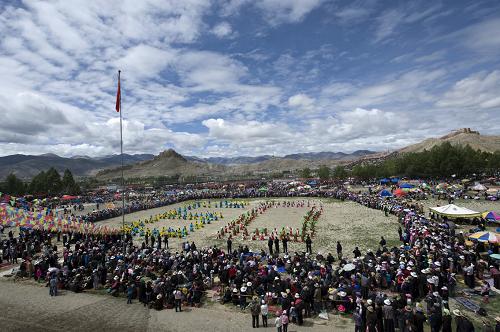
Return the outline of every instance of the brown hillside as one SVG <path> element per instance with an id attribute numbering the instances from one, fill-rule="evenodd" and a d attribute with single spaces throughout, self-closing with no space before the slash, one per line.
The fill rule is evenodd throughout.
<path id="1" fill-rule="evenodd" d="M 473 131 L 469 128 L 464 128 L 459 130 L 458 130 L 439 138 L 430 138 L 416 144 L 408 146 L 397 151 L 398 153 L 421 152 L 425 150 L 429 150 L 433 147 L 441 144 L 445 142 L 449 142 L 453 145 L 467 145 L 476 150 L 481 150 L 487 152 L 500 151 L 500 136 L 492 136 L 480 135 L 478 131 Z"/>

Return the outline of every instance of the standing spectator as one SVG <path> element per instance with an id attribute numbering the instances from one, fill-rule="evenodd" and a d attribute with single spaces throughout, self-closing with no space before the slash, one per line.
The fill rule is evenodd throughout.
<path id="1" fill-rule="evenodd" d="M 384 319 L 383 323 L 386 332 L 393 332 L 395 331 L 394 324 L 394 310 L 389 299 L 385 299 L 384 301 L 384 305 L 382 309 L 383 313 L 383 319 Z"/>
<path id="2" fill-rule="evenodd" d="M 281 316 L 278 310 L 276 313 L 275 324 L 275 326 L 277 330 L 277 332 L 282 332 L 282 329 Z"/>
<path id="3" fill-rule="evenodd" d="M 279 248 L 279 239 L 277 236 L 274 240 L 275 250 L 276 254 L 279 254 L 280 253 Z"/>
<path id="4" fill-rule="evenodd" d="M 456 309 L 452 311 L 456 317 L 456 331 L 459 332 L 472 332 L 474 331 L 474 327 L 472 323 L 464 316 L 462 314 L 460 310 Z"/>
<path id="5" fill-rule="evenodd" d="M 340 245 L 340 241 L 337 241 L 337 251 L 338 259 L 341 260 L 342 258 L 342 248 L 343 250 L 341 243 Z"/>
<path id="6" fill-rule="evenodd" d="M 442 323 L 442 332 L 452 332 L 452 317 L 451 317 L 449 309 L 444 308 L 446 309 L 443 310 Z"/>
<path id="7" fill-rule="evenodd" d="M 232 241 L 231 236 L 229 236 L 227 242 L 227 246 L 228 254 L 231 254 L 232 250 Z"/>
<path id="8" fill-rule="evenodd" d="M 261 307 L 258 301 L 256 300 L 259 299 L 255 296 L 254 296 L 251 303 L 250 302 L 250 307 L 252 318 L 252 327 L 255 328 L 259 328 L 259 316 L 261 312 Z"/>
<path id="9" fill-rule="evenodd" d="M 178 289 L 177 289 L 173 292 L 174 296 L 175 310 L 177 312 L 182 312 L 181 306 L 182 296 L 182 292 Z"/>
<path id="10" fill-rule="evenodd" d="M 132 298 L 134 294 L 135 290 L 135 286 L 133 282 L 129 282 L 128 286 L 127 287 L 127 304 L 132 304 Z"/>
<path id="11" fill-rule="evenodd" d="M 49 288 L 50 286 L 49 293 L 52 296 L 57 296 L 57 285 L 58 281 L 56 275 L 54 274 L 51 275 L 50 283 Z"/>
<path id="12" fill-rule="evenodd" d="M 306 241 L 306 252 L 312 254 L 312 241 L 309 235 L 308 234 L 305 243 Z"/>
<path id="13" fill-rule="evenodd" d="M 268 327 L 268 307 L 267 303 L 263 300 L 262 299 L 261 309 L 260 307 L 261 312 L 263 327 Z"/>
<path id="14" fill-rule="evenodd" d="M 269 255 L 272 256 L 273 254 L 273 239 L 270 235 L 268 241 L 268 243 Z"/>
<path id="15" fill-rule="evenodd" d="M 287 328 L 289 323 L 289 319 L 287 315 L 287 311 L 285 310 L 284 310 L 281 316 L 282 332 L 287 332 Z"/>
<path id="16" fill-rule="evenodd" d="M 288 237 L 289 236 L 285 235 L 282 240 L 283 248 L 284 253 L 288 254 L 288 249 L 287 245 L 288 241 Z"/>

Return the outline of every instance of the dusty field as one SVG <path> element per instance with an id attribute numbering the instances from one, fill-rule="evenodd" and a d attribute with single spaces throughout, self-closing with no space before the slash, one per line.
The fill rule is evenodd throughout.
<path id="1" fill-rule="evenodd" d="M 325 253 L 331 252 L 336 254 L 336 241 L 340 241 L 343 247 L 344 256 L 351 257 L 354 247 L 358 246 L 363 251 L 369 248 L 376 250 L 381 236 L 385 237 L 389 245 L 398 244 L 397 221 L 394 216 L 385 217 L 382 212 L 369 209 L 356 203 L 327 200 L 310 199 L 311 206 L 314 204 L 323 206 L 324 211 L 317 224 L 316 236 L 313 240 L 313 251 Z M 219 229 L 241 214 L 258 205 L 261 200 L 249 200 L 250 204 L 245 209 L 225 208 L 200 208 L 192 211 L 200 213 L 217 211 L 222 213 L 224 218 L 191 233 L 184 239 L 169 239 L 169 246 L 175 250 L 180 249 L 183 241 L 193 241 L 199 246 L 219 245 L 225 248 L 226 240 L 218 240 L 215 235 Z M 247 228 L 252 232 L 257 228 L 280 229 L 284 226 L 289 226 L 294 228 L 301 227 L 304 214 L 310 209 L 305 206 L 300 208 L 294 207 L 285 208 L 281 207 L 268 209 L 264 214 L 258 216 Z M 127 223 L 137 220 L 144 220 L 153 215 L 183 206 L 187 203 L 180 203 L 165 207 L 135 213 L 124 216 Z M 172 227 L 176 228 L 185 226 L 189 228 L 190 220 L 167 220 L 146 225 L 150 228 Z M 233 249 L 241 244 L 246 245 L 253 250 L 267 249 L 267 241 L 245 241 L 239 236 L 233 239 Z M 289 251 L 305 251 L 305 243 L 288 242 Z M 121 216 L 98 223 L 114 227 L 121 225 Z M 303 201 L 300 199 L 287 199 L 288 200 Z M 275 201 L 284 202 L 283 198 Z"/>
<path id="2" fill-rule="evenodd" d="M 136 301 L 131 305 L 126 305 L 126 298 L 116 298 L 85 293 L 76 294 L 65 290 L 61 296 L 50 297 L 47 288 L 38 285 L 14 284 L 10 281 L 0 280 L 0 325 L 2 331 L 134 331 L 252 331 L 250 313 L 233 310 L 219 304 L 208 305 L 202 308 L 184 308 L 184 312 L 176 314 L 174 310 L 155 311 L 145 308 Z M 330 314 L 330 321 L 323 321 L 306 319 L 304 326 L 299 327 L 291 324 L 288 331 L 353 331 L 352 320 Z M 269 328 L 258 330 L 276 331 L 269 319 Z"/>

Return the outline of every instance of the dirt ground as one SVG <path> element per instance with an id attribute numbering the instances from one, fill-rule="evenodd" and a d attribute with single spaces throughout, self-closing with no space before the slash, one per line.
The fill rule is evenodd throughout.
<path id="1" fill-rule="evenodd" d="M 363 251 L 369 248 L 376 251 L 381 236 L 385 237 L 389 245 L 398 244 L 397 219 L 393 216 L 386 217 L 381 211 L 372 210 L 353 202 L 344 202 L 329 200 L 320 200 L 310 198 L 310 205 L 323 206 L 324 211 L 317 223 L 316 235 L 313 239 L 313 252 L 336 253 L 336 241 L 340 241 L 343 247 L 344 256 L 352 257 L 352 252 L 356 245 Z M 191 233 L 184 239 L 169 239 L 169 247 L 174 250 L 181 250 L 182 243 L 186 241 L 195 242 L 198 247 L 217 245 L 226 247 L 226 239 L 218 240 L 216 234 L 218 230 L 232 220 L 256 206 L 264 200 L 248 200 L 249 204 L 244 208 L 214 208 L 200 208 L 191 211 L 194 213 L 221 212 L 224 218 Z M 306 204 L 304 207 L 284 207 L 270 208 L 251 223 L 248 228 L 251 233 L 257 228 L 280 229 L 285 226 L 289 226 L 293 228 L 301 228 L 303 216 L 309 209 Z M 188 202 L 165 207 L 132 213 L 125 216 L 126 224 L 134 221 L 147 219 L 151 216 L 173 209 L 185 206 Z M 190 220 L 171 220 L 167 219 L 151 224 L 146 224 L 148 228 L 172 227 L 176 228 L 185 226 L 189 229 Z M 244 240 L 239 236 L 233 239 L 233 249 L 239 245 L 248 245 L 251 250 L 267 249 L 267 241 Z M 119 227 L 121 223 L 121 216 L 98 223 L 110 227 Z M 296 242 L 290 242 L 288 246 L 289 251 L 305 251 L 305 243 Z M 303 202 L 303 198 L 289 198 L 287 199 L 274 199 L 279 202 L 295 200 Z M 137 242 L 143 241 L 139 237 L 135 237 Z"/>
<path id="2" fill-rule="evenodd" d="M 64 290 L 59 297 L 49 297 L 48 288 L 38 285 L 29 285 L 21 283 L 15 285 L 10 281 L 0 280 L 0 325 L 2 331 L 156 331 L 186 331 L 255 331 L 251 326 L 251 316 L 249 312 L 242 312 L 234 310 L 219 304 L 207 305 L 202 308 L 184 308 L 183 313 L 177 313 L 173 310 L 154 311 L 144 307 L 137 302 L 127 306 L 125 298 L 116 298 L 109 296 L 84 293 L 77 294 Z M 353 327 L 351 319 L 330 315 L 330 321 L 306 319 L 304 326 L 297 326 L 290 324 L 289 331 L 352 331 Z M 262 327 L 258 330 L 276 331 L 272 324 L 273 319 L 269 319 L 269 328 Z"/>

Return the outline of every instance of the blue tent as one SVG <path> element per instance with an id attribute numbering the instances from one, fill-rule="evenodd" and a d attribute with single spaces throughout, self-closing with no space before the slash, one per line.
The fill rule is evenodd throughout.
<path id="1" fill-rule="evenodd" d="M 385 189 L 381 191 L 380 190 L 379 196 L 384 197 L 390 197 L 392 196 L 391 192 Z"/>
<path id="2" fill-rule="evenodd" d="M 386 184 L 390 182 L 390 179 L 384 178 L 380 180 L 381 185 L 382 184 Z"/>
<path id="3" fill-rule="evenodd" d="M 402 184 L 398 187 L 403 188 L 409 188 L 407 189 L 411 188 L 414 188 L 415 186 L 411 184 L 407 183 L 404 183 Z"/>
<path id="4" fill-rule="evenodd" d="M 399 178 L 393 178 L 392 177 L 391 182 L 397 184 L 399 182 Z"/>

